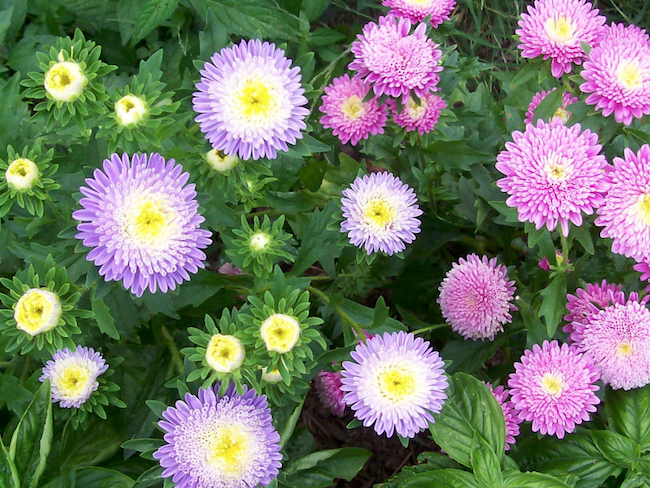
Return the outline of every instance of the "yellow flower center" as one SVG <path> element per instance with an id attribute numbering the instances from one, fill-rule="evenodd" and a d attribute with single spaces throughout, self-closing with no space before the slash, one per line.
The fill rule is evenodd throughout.
<path id="1" fill-rule="evenodd" d="M 566 386 L 565 382 L 563 380 L 560 376 L 549 373 L 545 373 L 541 381 L 541 385 L 543 390 L 550 396 L 557 398 L 562 394 Z"/>
<path id="2" fill-rule="evenodd" d="M 261 338 L 266 344 L 267 350 L 277 352 L 282 354 L 291 351 L 298 341 L 301 331 L 299 322 L 294 318 L 285 314 L 273 314 L 264 321 L 261 326 L 260 331 Z"/>
<path id="3" fill-rule="evenodd" d="M 45 73 L 44 82 L 44 86 L 46 90 L 54 100 L 65 102 L 72 102 L 81 95 L 88 81 L 86 76 L 78 63 L 69 61 L 62 61 L 55 64 Z"/>
<path id="4" fill-rule="evenodd" d="M 568 111 L 561 107 L 559 107 L 554 114 L 553 119 L 558 118 L 564 123 L 568 121 L 571 116 L 571 112 Z"/>
<path id="5" fill-rule="evenodd" d="M 424 114 L 426 110 L 427 104 L 425 99 L 420 99 L 421 105 L 418 105 L 412 97 L 409 98 L 406 104 L 406 108 L 407 113 L 411 119 L 416 120 L 420 119 Z"/>
<path id="6" fill-rule="evenodd" d="M 396 210 L 388 201 L 382 198 L 376 198 L 369 201 L 363 211 L 364 220 L 373 227 L 377 229 L 385 229 L 391 226 L 395 219 L 396 215 Z"/>
<path id="7" fill-rule="evenodd" d="M 206 361 L 213 369 L 219 372 L 226 373 L 230 372 L 240 367 L 245 357 L 245 350 L 240 340 L 234 336 L 228 335 L 215 334 L 211 338 L 206 351 Z"/>
<path id="8" fill-rule="evenodd" d="M 355 95 L 353 95 L 342 103 L 341 110 L 347 118 L 352 120 L 356 120 L 363 116 L 366 112 L 362 99 Z"/>
<path id="9" fill-rule="evenodd" d="M 146 104 L 145 101 L 138 97 L 131 95 L 126 95 L 115 103 L 115 113 L 118 123 L 123 126 L 127 126 L 136 125 L 143 120 L 147 112 Z"/>
<path id="10" fill-rule="evenodd" d="M 259 252 L 263 251 L 267 249 L 271 241 L 270 236 L 266 233 L 262 231 L 258 231 L 252 235 L 249 242 L 249 246 L 252 251 Z"/>
<path id="11" fill-rule="evenodd" d="M 251 448 L 251 437 L 249 433 L 241 429 L 240 425 L 234 426 L 227 426 L 220 428 L 212 439 L 208 451 L 208 462 L 218 467 L 222 473 L 231 478 L 239 478 L 247 466 Z"/>
<path id="12" fill-rule="evenodd" d="M 414 394 L 416 387 L 416 379 L 413 373 L 401 367 L 393 366 L 378 375 L 378 387 L 381 395 L 386 398 L 392 403 L 398 403 L 410 397 Z"/>
<path id="13" fill-rule="evenodd" d="M 123 221 L 124 225 L 123 230 L 126 235 L 131 238 L 133 244 L 140 247 L 166 247 L 172 231 L 175 219 L 175 213 L 165 203 L 164 199 L 159 195 L 147 195 L 143 196 L 137 196 L 134 202 L 126 207 Z"/>
<path id="14" fill-rule="evenodd" d="M 550 40 L 555 42 L 564 44 L 573 39 L 574 33 L 573 25 L 563 16 L 556 17 L 552 17 L 547 20 L 545 26 L 545 30 Z"/>
<path id="15" fill-rule="evenodd" d="M 243 84 L 238 100 L 243 114 L 247 119 L 260 117 L 265 118 L 269 116 L 277 107 L 277 102 L 270 92 L 267 85 L 262 81 L 254 79 L 250 79 Z"/>
<path id="16" fill-rule="evenodd" d="M 77 398 L 86 388 L 88 381 L 91 377 L 91 373 L 88 368 L 78 364 L 71 364 L 64 369 L 61 373 L 57 385 L 63 397 Z"/>
<path id="17" fill-rule="evenodd" d="M 239 160 L 238 156 L 230 156 L 224 155 L 216 149 L 214 149 L 208 152 L 207 152 L 205 156 L 208 163 L 213 169 L 219 172 L 224 172 L 229 170 L 233 168 L 238 164 Z"/>
<path id="18" fill-rule="evenodd" d="M 17 302 L 14 315 L 18 328 L 31 335 L 34 336 L 52 329 L 57 325 L 62 313 L 61 303 L 55 294 L 45 289 L 30 289 Z"/>
<path id="19" fill-rule="evenodd" d="M 636 90 L 642 87 L 644 79 L 644 74 L 637 64 L 627 61 L 623 61 L 619 67 L 617 78 L 623 87 L 630 90 Z"/>
<path id="20" fill-rule="evenodd" d="M 25 191 L 31 188 L 36 180 L 38 179 L 39 173 L 38 168 L 34 162 L 25 158 L 18 158 L 11 163 L 6 171 L 5 175 L 9 188 L 18 191 Z"/>
<path id="21" fill-rule="evenodd" d="M 632 353 L 632 348 L 630 344 L 628 343 L 622 343 L 618 345 L 616 350 L 619 355 L 622 356 L 626 357 L 630 357 Z"/>
<path id="22" fill-rule="evenodd" d="M 650 194 L 644 194 L 639 197 L 636 206 L 636 211 L 638 215 L 639 215 L 641 219 L 646 225 L 650 225 Z"/>
<path id="23" fill-rule="evenodd" d="M 262 380 L 263 380 L 269 383 L 277 383 L 281 381 L 282 381 L 282 377 L 277 367 L 276 367 L 268 373 L 267 368 L 262 368 Z"/>

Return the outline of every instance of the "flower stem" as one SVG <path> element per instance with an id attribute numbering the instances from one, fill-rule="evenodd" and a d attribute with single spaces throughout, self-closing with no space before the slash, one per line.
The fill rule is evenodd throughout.
<path id="1" fill-rule="evenodd" d="M 178 371 L 179 375 L 183 375 L 183 363 L 181 359 L 180 353 L 169 331 L 164 324 L 161 329 L 161 334 L 163 339 L 170 351 L 172 357 L 172 361 Z"/>
<path id="2" fill-rule="evenodd" d="M 569 250 L 570 250 L 567 238 L 560 231 L 561 243 L 562 247 L 563 263 L 565 266 L 567 262 L 568 263 L 569 254 Z"/>
<path id="3" fill-rule="evenodd" d="M 307 289 L 310 293 L 317 296 L 325 302 L 325 303 L 336 311 L 344 321 L 345 321 L 356 331 L 359 338 L 365 342 L 366 340 L 366 336 L 365 332 L 361 326 L 346 312 L 338 305 L 332 305 L 329 297 L 325 293 L 320 290 L 311 286 L 308 286 Z"/>
<path id="4" fill-rule="evenodd" d="M 439 323 L 441 324 L 437 324 L 426 327 L 412 331 L 413 334 L 417 334 L 425 332 L 439 329 L 447 327 L 449 325 L 446 323 Z"/>

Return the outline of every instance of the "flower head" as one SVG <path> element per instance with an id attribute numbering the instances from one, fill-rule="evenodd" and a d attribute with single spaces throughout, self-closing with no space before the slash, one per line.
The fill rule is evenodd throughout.
<path id="1" fill-rule="evenodd" d="M 335 416 L 343 417 L 346 404 L 343 399 L 345 392 L 341 389 L 342 385 L 342 378 L 340 372 L 333 372 L 321 371 L 314 379 L 314 385 L 321 401 Z"/>
<path id="2" fill-rule="evenodd" d="M 613 237 L 612 252 L 631 257 L 640 262 L 650 260 L 650 146 L 644 144 L 636 154 L 627 147 L 624 153 L 625 159 L 617 157 L 613 159 L 614 171 L 610 173 L 611 177 L 611 187 L 605 196 L 604 202 L 598 210 L 598 217 L 595 221 L 596 225 L 602 227 L 601 237 Z"/>
<path id="3" fill-rule="evenodd" d="M 601 402 L 594 392 L 600 388 L 594 383 L 599 379 L 599 374 L 591 359 L 581 354 L 576 347 L 565 344 L 559 346 L 557 341 L 545 341 L 541 347 L 535 343 L 532 350 L 526 350 L 520 362 L 514 364 L 515 372 L 511 374 L 508 385 L 511 389 L 513 407 L 520 421 L 532 421 L 532 431 L 555 436 L 562 439 L 565 434 L 574 431 L 576 425 L 589 420 L 589 413 L 597 410 L 595 405 Z"/>
<path id="4" fill-rule="evenodd" d="M 404 250 L 407 245 L 415 240 L 415 234 L 420 232 L 420 220 L 416 218 L 422 214 L 417 204 L 416 196 L 411 188 L 390 173 L 382 172 L 364 176 L 355 180 L 348 189 L 343 191 L 342 206 L 344 220 L 341 225 L 341 232 L 347 232 L 351 244 L 366 249 L 368 255 L 381 250 L 389 255 Z"/>
<path id="5" fill-rule="evenodd" d="M 390 14 L 407 19 L 414 23 L 422 22 L 428 16 L 430 16 L 430 24 L 435 28 L 446 20 L 450 20 L 449 16 L 456 4 L 456 0 L 383 0 L 382 4 L 391 8 Z"/>
<path id="6" fill-rule="evenodd" d="M 221 172 L 225 172 L 234 168 L 238 164 L 240 160 L 237 156 L 231 156 L 225 155 L 220 151 L 216 149 L 212 149 L 212 150 L 206 153 L 205 158 L 210 167 L 216 171 Z"/>
<path id="7" fill-rule="evenodd" d="M 356 59 L 348 66 L 352 70 L 356 70 L 361 78 L 368 84 L 373 86 L 373 90 L 378 97 L 384 94 L 394 97 L 402 96 L 405 102 L 412 90 L 420 99 L 431 91 L 435 91 L 439 79 L 438 72 L 442 71 L 442 66 L 437 66 L 443 54 L 426 34 L 426 24 L 420 23 L 413 33 L 409 33 L 412 25 L 409 20 L 390 15 L 379 18 L 379 25 L 371 22 L 364 26 L 363 32 L 351 46 Z"/>
<path id="8" fill-rule="evenodd" d="M 5 173 L 5 177 L 9 188 L 18 192 L 23 192 L 31 189 L 38 180 L 39 176 L 39 171 L 37 165 L 29 159 L 25 158 L 18 158 L 10 163 Z"/>
<path id="9" fill-rule="evenodd" d="M 510 447 L 516 443 L 516 438 L 520 432 L 519 423 L 521 422 L 517 417 L 512 402 L 508 398 L 511 392 L 502 386 L 495 388 L 489 383 L 487 383 L 495 398 L 501 407 L 504 415 L 506 430 L 505 449 L 506 451 L 510 450 Z"/>
<path id="10" fill-rule="evenodd" d="M 343 144 L 349 141 L 354 146 L 362 139 L 366 139 L 371 135 L 382 134 L 387 121 L 387 111 L 385 105 L 380 105 L 376 97 L 364 102 L 370 89 L 358 76 L 351 78 L 346 74 L 333 80 L 332 84 L 326 87 L 322 105 L 319 110 L 324 113 L 320 120 L 324 128 L 333 128 L 333 134 L 339 138 Z"/>
<path id="11" fill-rule="evenodd" d="M 565 109 L 572 104 L 578 102 L 578 98 L 574 96 L 569 92 L 562 92 L 562 104 L 555 112 L 551 120 L 559 119 L 565 124 L 569 119 L 572 114 Z M 554 87 L 549 91 L 544 90 L 535 94 L 530 104 L 526 113 L 526 118 L 524 119 L 524 123 L 529 124 L 534 122 L 535 110 L 545 97 L 550 93 L 557 89 Z"/>
<path id="12" fill-rule="evenodd" d="M 42 371 L 41 382 L 50 379 L 53 404 L 58 402 L 61 408 L 78 408 L 89 399 L 92 394 L 98 389 L 99 385 L 97 378 L 108 370 L 108 366 L 99 352 L 87 347 L 77 346 L 76 351 L 72 351 L 66 348 L 58 351 L 53 355 L 52 360 L 48 360 Z"/>
<path id="13" fill-rule="evenodd" d="M 626 390 L 643 387 L 650 382 L 650 312 L 643 303 L 634 300 L 630 300 L 625 303 L 616 303 L 587 317 L 583 322 L 574 322 L 575 336 L 578 340 L 576 344 L 583 353 L 592 360 L 600 372 L 603 383 L 608 384 L 613 388 Z"/>
<path id="14" fill-rule="evenodd" d="M 585 101 L 588 105 L 595 105 L 596 110 L 602 110 L 603 117 L 614 114 L 615 121 L 629 126 L 635 118 L 640 118 L 650 113 L 650 45 L 647 40 L 647 36 L 643 36 L 635 31 L 621 30 L 590 51 L 589 58 L 585 63 L 581 75 L 586 82 L 580 85 L 580 91 L 589 94 Z"/>
<path id="15" fill-rule="evenodd" d="M 606 35 L 602 42 L 614 40 L 633 39 L 641 43 L 650 43 L 650 38 L 644 29 L 642 29 L 633 25 L 627 25 L 623 24 L 611 23 L 608 27 Z"/>
<path id="16" fill-rule="evenodd" d="M 518 309 L 511 303 L 516 289 L 513 281 L 507 280 L 507 270 L 505 266 L 498 264 L 496 258 L 489 259 L 484 255 L 481 259 L 475 254 L 469 254 L 466 259 L 460 258 L 459 263 L 454 263 L 451 270 L 447 273 L 439 289 L 440 295 L 437 301 L 440 305 L 442 314 L 453 330 L 467 339 L 488 339 L 493 340 L 496 333 L 503 330 L 503 324 L 513 321 L 510 312 Z"/>
<path id="17" fill-rule="evenodd" d="M 44 76 L 44 86 L 48 94 L 55 100 L 61 102 L 72 102 L 80 96 L 88 83 L 88 79 L 80 65 L 73 61 L 60 61 L 49 68 Z"/>
<path id="18" fill-rule="evenodd" d="M 216 371 L 222 373 L 229 373 L 239 368 L 243 363 L 245 356 L 245 350 L 243 345 L 239 339 L 233 335 L 214 334 L 211 338 L 207 346 L 205 359 L 209 366 Z"/>
<path id="19" fill-rule="evenodd" d="M 193 96 L 193 108 L 198 114 L 196 120 L 212 146 L 230 156 L 238 155 L 242 159 L 276 158 L 277 150 L 288 151 L 288 144 L 295 144 L 296 140 L 302 138 L 301 130 L 307 128 L 304 119 L 309 113 L 301 84 L 300 67 L 291 68 L 291 60 L 286 57 L 284 51 L 273 44 L 256 40 L 244 41 L 215 53 L 201 72 L 201 79 Z"/>
<path id="20" fill-rule="evenodd" d="M 126 127 L 138 125 L 148 114 L 148 108 L 145 100 L 135 95 L 127 94 L 117 101 L 114 106 L 116 119 L 119 124 Z"/>
<path id="21" fill-rule="evenodd" d="M 533 59 L 543 54 L 543 59 L 552 58 L 551 70 L 554 77 L 560 78 L 563 73 L 570 73 L 573 64 L 581 64 L 586 57 L 581 42 L 595 47 L 606 35 L 605 17 L 598 15 L 599 9 L 593 9 L 593 5 L 585 0 L 536 0 L 533 6 L 528 6 L 527 13 L 523 13 L 518 23 L 520 27 L 514 32 L 521 37 L 519 47 L 522 51 L 522 57 Z"/>
<path id="22" fill-rule="evenodd" d="M 567 294 L 567 303 L 566 308 L 569 313 L 563 317 L 568 323 L 562 329 L 569 334 L 570 341 L 580 340 L 574 334 L 574 329 L 573 322 L 579 322 L 583 323 L 587 318 L 600 309 L 606 308 L 614 303 L 619 303 L 623 304 L 626 302 L 625 293 L 621 291 L 622 285 L 609 284 L 604 279 L 601 284 L 587 284 L 586 289 L 578 288 L 575 295 Z"/>
<path id="23" fill-rule="evenodd" d="M 363 343 L 359 343 L 351 355 L 352 361 L 342 362 L 342 389 L 345 393 L 344 402 L 351 407 L 356 418 L 362 421 L 365 427 L 373 426 L 378 435 L 385 433 L 390 438 L 395 432 L 403 437 L 414 437 L 418 432 L 434 422 L 432 414 L 440 412 L 447 397 L 444 390 L 449 386 L 443 370 L 443 362 L 438 353 L 430 347 L 430 343 L 410 333 L 401 331 L 376 336 Z"/>
<path id="24" fill-rule="evenodd" d="M 267 350 L 283 354 L 292 350 L 299 340 L 301 332 L 301 328 L 299 323 L 294 317 L 284 314 L 276 314 L 271 315 L 263 321 L 260 327 L 260 335 L 266 346 Z"/>
<path id="25" fill-rule="evenodd" d="M 162 478 L 172 478 L 178 488 L 254 488 L 260 485 L 265 486 L 277 476 L 281 466 L 280 437 L 273 425 L 270 411 L 265 395 L 260 396 L 243 385 L 243 395 L 238 394 L 233 386 L 229 387 L 223 396 L 219 397 L 215 388 L 199 389 L 198 396 L 187 393 L 183 401 L 179 399 L 174 407 L 168 407 L 162 414 L 163 419 L 158 424 L 165 433 L 164 438 L 166 444 L 152 454 L 164 469 Z"/>
<path id="26" fill-rule="evenodd" d="M 435 127 L 442 110 L 448 107 L 446 103 L 440 96 L 430 93 L 422 97 L 419 104 L 414 101 L 410 96 L 400 111 L 398 111 L 395 101 L 390 100 L 389 105 L 393 114 L 393 119 L 399 126 L 405 128 L 407 132 L 417 130 L 421 135 L 432 131 Z"/>
<path id="27" fill-rule="evenodd" d="M 507 142 L 504 150 L 497 157 L 496 168 L 507 176 L 496 183 L 502 190 L 510 195 L 506 202 L 508 206 L 517 208 L 520 221 L 531 221 L 538 230 L 545 225 L 549 231 L 555 230 L 559 222 L 563 236 L 569 236 L 569 221 L 580 227 L 582 223 L 582 212 L 590 214 L 604 202 L 604 194 L 609 188 L 608 165 L 605 156 L 600 154 L 602 146 L 598 144 L 598 135 L 588 129 L 581 131 L 580 123 L 567 128 L 559 119 L 549 123 L 538 119 L 537 126 L 528 125 L 524 134 L 516 130 L 512 135 L 514 142 Z"/>
<path id="28" fill-rule="evenodd" d="M 14 318 L 16 322 L 16 327 L 32 336 L 51 330 L 58 325 L 62 314 L 61 302 L 56 294 L 46 289 L 40 289 L 32 288 L 25 292 L 18 301 L 14 313 Z"/>
<path id="29" fill-rule="evenodd" d="M 79 220 L 77 238 L 92 249 L 86 258 L 100 266 L 99 274 L 107 280 L 123 280 L 124 286 L 140 297 L 147 288 L 153 293 L 159 288 L 163 293 L 175 289 L 177 284 L 189 279 L 189 273 L 195 273 L 204 266 L 205 254 L 201 251 L 210 244 L 210 232 L 199 228 L 204 219 L 197 213 L 198 205 L 194 185 L 186 185 L 190 174 L 182 172 L 182 167 L 156 153 L 132 156 L 114 154 L 103 163 L 103 171 L 96 169 L 91 179 L 86 179 L 87 186 L 79 189 L 86 196 L 79 201 L 83 209 L 73 213 L 73 218 Z"/>

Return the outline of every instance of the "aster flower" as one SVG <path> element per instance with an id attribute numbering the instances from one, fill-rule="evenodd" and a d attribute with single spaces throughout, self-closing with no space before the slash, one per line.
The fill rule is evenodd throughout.
<path id="1" fill-rule="evenodd" d="M 213 149 L 205 154 L 205 159 L 210 167 L 214 170 L 218 172 L 223 173 L 232 169 L 241 161 L 237 156 L 229 156 L 225 155 L 221 152 L 216 149 Z"/>
<path id="2" fill-rule="evenodd" d="M 512 135 L 513 141 L 505 144 L 506 149 L 497 156 L 496 168 L 507 177 L 498 180 L 497 185 L 510 196 L 506 202 L 508 206 L 517 208 L 519 221 L 529 221 L 535 224 L 536 229 L 541 229 L 545 224 L 549 231 L 555 230 L 559 222 L 562 234 L 568 237 L 570 221 L 579 227 L 583 220 L 582 212 L 590 214 L 603 203 L 605 194 L 609 188 L 608 165 L 605 156 L 600 154 L 602 146 L 598 144 L 598 135 L 588 129 L 581 131 L 580 123 L 567 128 L 559 119 L 548 123 L 538 119 L 537 126 L 527 125 L 525 133 L 515 131 Z"/>
<path id="3" fill-rule="evenodd" d="M 576 289 L 576 295 L 567 294 L 567 303 L 566 308 L 569 313 L 563 317 L 568 323 L 562 329 L 568 333 L 571 341 L 580 340 L 574 334 L 574 329 L 573 322 L 583 322 L 595 312 L 596 313 L 601 309 L 608 307 L 614 303 L 624 304 L 626 301 L 625 293 L 621 291 L 622 285 L 608 284 L 606 280 L 602 280 L 601 284 L 587 284 L 586 289 L 580 288 Z"/>
<path id="4" fill-rule="evenodd" d="M 434 42 L 426 36 L 426 24 L 420 23 L 411 35 L 410 32 L 412 23 L 408 20 L 390 15 L 379 18 L 379 25 L 371 22 L 364 26 L 363 31 L 352 45 L 351 49 L 355 57 L 354 61 L 349 65 L 349 69 L 358 71 L 359 76 L 368 84 L 373 86 L 374 93 L 378 96 L 385 94 L 394 97 L 402 96 L 405 101 L 412 91 L 421 99 L 431 91 L 435 91 L 439 79 L 438 72 L 442 71 L 442 66 L 437 66 L 443 54 Z"/>
<path id="5" fill-rule="evenodd" d="M 640 43 L 650 43 L 650 38 L 645 30 L 633 25 L 627 25 L 623 24 L 611 23 L 608 27 L 606 35 L 602 42 L 614 40 L 629 39 L 633 39 Z"/>
<path id="6" fill-rule="evenodd" d="M 420 220 L 416 218 L 423 213 L 418 206 L 415 192 L 398 178 L 387 172 L 381 172 L 356 178 L 349 188 L 343 191 L 342 208 L 344 220 L 341 224 L 341 232 L 347 232 L 351 244 L 365 249 L 368 255 L 374 252 L 381 251 L 390 255 L 404 250 L 406 246 L 415 240 L 415 234 L 420 233 Z"/>
<path id="7" fill-rule="evenodd" d="M 448 107 L 446 103 L 440 96 L 430 93 L 422 97 L 418 105 L 410 96 L 399 112 L 397 108 L 395 101 L 391 100 L 388 102 L 392 112 L 394 122 L 405 129 L 409 132 L 416 130 L 422 135 L 432 131 L 435 127 L 442 110 Z"/>
<path id="8" fill-rule="evenodd" d="M 73 218 L 80 221 L 77 237 L 86 247 L 93 248 L 86 258 L 99 266 L 99 273 L 106 281 L 122 280 L 125 287 L 139 297 L 147 288 L 154 294 L 158 288 L 164 293 L 190 278 L 188 273 L 195 273 L 204 266 L 203 261 L 206 257 L 202 250 L 210 244 L 210 232 L 199 228 L 204 219 L 198 212 L 194 185 L 185 185 L 190 175 L 182 172 L 182 167 L 156 153 L 132 156 L 113 154 L 110 159 L 104 160 L 103 171 L 96 169 L 92 178 L 86 179 L 87 186 L 79 189 L 86 196 L 79 201 L 83 209 L 73 212 Z"/>
<path id="9" fill-rule="evenodd" d="M 596 412 L 600 399 L 593 393 L 600 388 L 594 383 L 599 380 L 599 374 L 591 359 L 580 353 L 576 347 L 565 344 L 559 345 L 557 341 L 545 341 L 541 347 L 535 343 L 532 350 L 526 350 L 520 361 L 514 364 L 515 372 L 511 374 L 508 385 L 511 389 L 513 407 L 520 421 L 532 421 L 532 431 L 555 436 L 561 439 L 568 433 L 573 432 L 578 424 L 590 419 L 589 413 Z"/>
<path id="10" fill-rule="evenodd" d="M 634 31 L 619 31 L 613 38 L 608 39 L 592 49 L 581 73 L 582 78 L 586 81 L 580 87 L 581 92 L 589 94 L 584 102 L 590 105 L 595 105 L 596 110 L 602 110 L 602 114 L 607 117 L 613 113 L 616 121 L 630 126 L 634 118 L 640 118 L 650 113 L 650 45 L 645 37 Z"/>
<path id="11" fill-rule="evenodd" d="M 544 60 L 552 58 L 551 70 L 554 77 L 560 78 L 562 74 L 571 72 L 572 64 L 581 64 L 586 55 L 580 43 L 582 42 L 595 47 L 604 37 L 607 30 L 604 25 L 607 18 L 598 15 L 599 9 L 592 9 L 593 5 L 585 0 L 536 0 L 533 6 L 529 5 L 526 13 L 522 13 L 521 20 L 518 21 L 520 28 L 515 31 L 521 43 L 517 46 L 522 50 L 522 56 L 531 59 L 542 55 Z"/>
<path id="12" fill-rule="evenodd" d="M 650 382 L 650 312 L 643 303 L 630 299 L 627 303 L 616 303 L 604 309 L 587 316 L 582 322 L 574 322 L 575 336 L 579 340 L 576 344 L 582 352 L 594 362 L 601 375 L 603 383 L 608 384 L 614 389 L 629 389 L 643 387 Z"/>
<path id="13" fill-rule="evenodd" d="M 640 280 L 643 281 L 650 281 L 650 263 L 645 261 L 644 262 L 638 263 L 633 266 L 633 269 L 641 273 Z M 650 289 L 650 284 L 645 288 L 646 294 Z"/>
<path id="14" fill-rule="evenodd" d="M 486 339 L 493 340 L 496 333 L 503 331 L 503 325 L 512 321 L 511 312 L 518 309 L 511 303 L 516 289 L 513 281 L 507 280 L 507 270 L 505 266 L 498 264 L 496 258 L 489 259 L 484 255 L 481 259 L 475 254 L 470 254 L 465 259 L 461 257 L 458 263 L 453 263 L 452 268 L 446 275 L 439 289 L 440 295 L 436 302 L 440 304 L 442 314 L 453 330 L 467 339 Z"/>
<path id="15" fill-rule="evenodd" d="M 650 261 L 650 146 L 644 144 L 636 154 L 627 147 L 624 152 L 625 158 L 615 157 L 613 161 L 614 171 L 610 173 L 611 181 L 611 187 L 605 197 L 604 202 L 598 210 L 598 216 L 594 223 L 602 228 L 601 237 L 613 237 L 612 252 L 633 258 L 639 262 Z"/>
<path id="16" fill-rule="evenodd" d="M 562 92 L 562 104 L 555 112 L 551 120 L 560 119 L 564 124 L 568 121 L 571 115 L 572 114 L 565 109 L 570 105 L 579 101 L 577 97 L 573 96 L 570 92 Z M 526 113 L 526 118 L 524 119 L 524 123 L 529 124 L 534 122 L 535 110 L 545 97 L 550 93 L 558 89 L 554 87 L 549 91 L 544 90 L 535 94 L 530 104 Z"/>
<path id="17" fill-rule="evenodd" d="M 520 430 L 519 425 L 520 421 L 517 417 L 512 404 L 508 399 L 510 391 L 501 386 L 494 388 L 490 383 L 486 383 L 492 392 L 495 398 L 501 407 L 504 415 L 506 429 L 505 448 L 506 451 L 510 450 L 511 446 L 516 443 L 515 437 L 519 436 Z"/>
<path id="18" fill-rule="evenodd" d="M 193 96 L 194 111 L 198 113 L 196 120 L 212 146 L 231 156 L 236 155 L 243 159 L 276 158 L 277 151 L 288 151 L 288 144 L 295 144 L 296 140 L 302 138 L 301 130 L 307 128 L 304 120 L 310 111 L 304 107 L 307 103 L 301 83 L 300 67 L 291 68 L 291 60 L 286 57 L 284 51 L 273 44 L 256 40 L 243 40 L 237 45 L 223 49 L 214 55 L 201 72 L 201 80 L 196 86 L 197 90 Z"/>
<path id="19" fill-rule="evenodd" d="M 332 83 L 324 89 L 323 103 L 319 110 L 324 113 L 319 122 L 326 128 L 332 128 L 334 133 L 345 145 L 348 141 L 355 146 L 361 139 L 367 139 L 370 135 L 383 134 L 387 119 L 386 105 L 380 105 L 376 97 L 366 101 L 366 97 L 370 89 L 358 76 L 351 78 L 346 74 L 334 79 Z"/>
<path id="20" fill-rule="evenodd" d="M 346 404 L 343 400 L 344 393 L 342 389 L 342 378 L 340 372 L 333 372 L 321 371 L 314 379 L 314 384 L 320 400 L 334 415 L 341 417 L 343 416 Z"/>
<path id="21" fill-rule="evenodd" d="M 352 361 L 342 362 L 342 389 L 345 393 L 343 401 L 352 408 L 355 417 L 367 427 L 372 426 L 379 435 L 385 433 L 390 438 L 395 432 L 402 437 L 411 438 L 435 421 L 432 415 L 440 412 L 447 396 L 444 391 L 449 385 L 444 373 L 444 364 L 438 353 L 431 348 L 430 343 L 410 333 L 400 331 L 376 336 L 358 344 L 355 350 L 351 352 Z"/>
<path id="22" fill-rule="evenodd" d="M 265 395 L 258 396 L 255 392 L 244 387 L 240 396 L 231 385 L 221 398 L 217 393 L 217 388 L 199 389 L 198 396 L 188 393 L 172 407 L 168 407 L 162 414 L 162 420 L 157 423 L 164 432 L 165 444 L 152 454 L 164 469 L 162 478 L 171 478 L 179 488 L 254 488 L 260 485 L 265 486 L 277 477 L 281 465 L 280 436 L 273 426 L 270 411 Z"/>
<path id="23" fill-rule="evenodd" d="M 430 16 L 430 24 L 435 28 L 446 20 L 450 20 L 449 16 L 456 4 L 456 0 L 383 0 L 382 5 L 386 6 L 391 8 L 390 14 L 407 19 L 414 23 L 422 22 L 428 16 Z"/>

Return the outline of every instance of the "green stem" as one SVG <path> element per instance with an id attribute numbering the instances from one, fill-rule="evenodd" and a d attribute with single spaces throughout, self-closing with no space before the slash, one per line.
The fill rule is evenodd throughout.
<path id="1" fill-rule="evenodd" d="M 335 310 L 341 317 L 344 320 L 357 332 L 357 336 L 363 341 L 366 342 L 366 336 L 365 332 L 361 326 L 346 312 L 338 305 L 332 305 L 329 297 L 325 293 L 320 290 L 311 286 L 308 286 L 307 289 L 310 293 L 317 296 L 325 302 L 329 306 Z"/>
<path id="2" fill-rule="evenodd" d="M 50 206 L 53 211 L 58 218 L 64 218 L 62 214 L 56 206 L 56 205 L 50 196 L 48 195 L 46 199 L 45 200 L 49 207 Z"/>
<path id="3" fill-rule="evenodd" d="M 178 348 L 175 343 L 173 338 L 168 330 L 165 325 L 162 325 L 161 330 L 161 334 L 165 343 L 169 349 L 172 356 L 172 361 L 178 371 L 179 375 L 183 375 L 183 363 Z"/>
<path id="4" fill-rule="evenodd" d="M 440 323 L 423 328 L 412 331 L 413 334 L 417 334 L 425 332 L 439 329 L 447 327 L 449 325 L 446 323 Z"/>
<path id="5" fill-rule="evenodd" d="M 569 250 L 570 250 L 567 238 L 560 231 L 561 243 L 562 246 L 563 264 L 565 267 L 568 262 L 569 254 Z"/>

